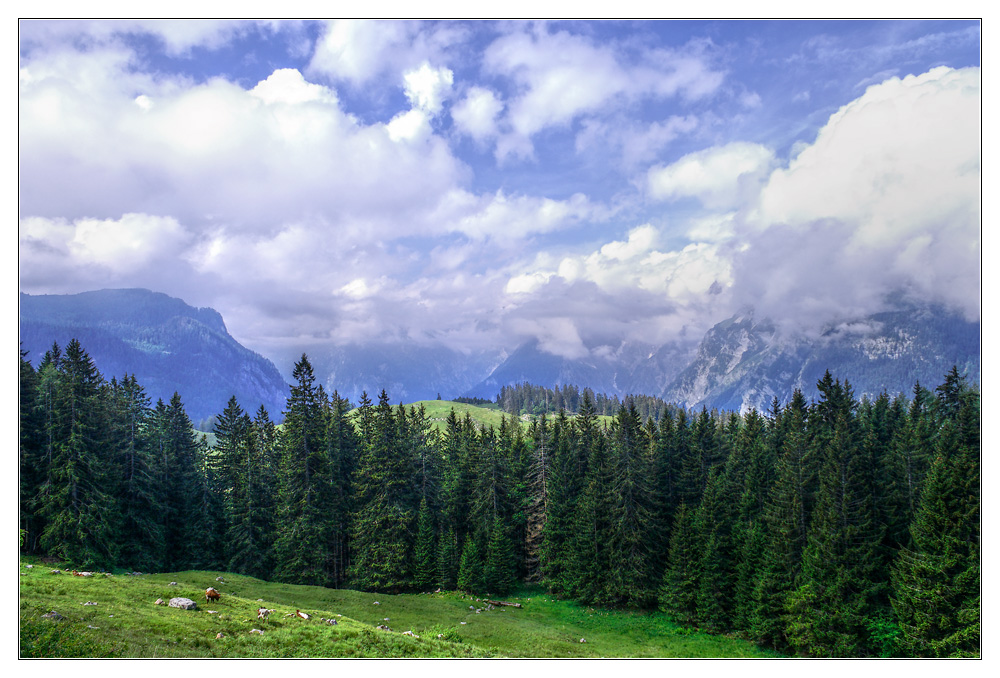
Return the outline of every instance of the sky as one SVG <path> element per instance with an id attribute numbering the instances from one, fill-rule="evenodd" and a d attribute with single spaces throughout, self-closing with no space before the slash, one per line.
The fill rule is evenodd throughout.
<path id="1" fill-rule="evenodd" d="M 288 357 L 334 345 L 402 341 L 474 353 L 513 349 L 531 339 L 550 354 L 579 359 L 613 350 L 624 341 L 654 345 L 698 341 L 713 324 L 751 308 L 790 333 L 811 333 L 882 310 L 896 301 L 941 304 L 979 321 L 981 300 L 981 41 L 979 21 L 327 21 L 72 21 L 19 22 L 19 289 L 30 294 L 71 293 L 103 288 L 146 287 L 221 312 L 233 337 L 290 371 Z"/>

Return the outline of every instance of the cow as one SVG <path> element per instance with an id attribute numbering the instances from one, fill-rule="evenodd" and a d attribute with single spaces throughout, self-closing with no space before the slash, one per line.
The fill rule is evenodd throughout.
<path id="1" fill-rule="evenodd" d="M 211 587 L 206 589 L 206 601 L 208 602 L 219 601 L 221 594 L 215 589 Z"/>
<path id="2" fill-rule="evenodd" d="M 273 610 L 268 609 L 264 607 L 260 607 L 258 610 L 258 620 L 266 621 L 268 616 Z"/>

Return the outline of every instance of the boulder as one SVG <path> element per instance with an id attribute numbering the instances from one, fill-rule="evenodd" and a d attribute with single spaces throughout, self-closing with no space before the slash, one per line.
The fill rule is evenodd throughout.
<path id="1" fill-rule="evenodd" d="M 64 617 L 54 610 L 40 616 L 44 619 L 49 619 L 58 621 L 64 619 Z"/>
<path id="2" fill-rule="evenodd" d="M 192 599 L 178 597 L 176 598 L 171 598 L 168 604 L 171 607 L 179 608 L 187 610 L 193 610 L 197 609 L 197 605 Z"/>

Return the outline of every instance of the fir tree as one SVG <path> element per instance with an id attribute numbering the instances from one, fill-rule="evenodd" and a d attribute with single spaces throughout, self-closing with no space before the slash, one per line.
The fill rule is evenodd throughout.
<path id="1" fill-rule="evenodd" d="M 979 410 L 977 394 L 952 381 L 938 391 L 941 402 L 951 398 L 959 402 L 957 408 L 941 403 L 946 420 L 939 434 L 936 455 L 931 465 L 912 526 L 913 549 L 903 549 L 893 572 L 893 608 L 899 621 L 902 648 L 910 655 L 929 657 L 979 656 L 981 651 L 980 592 L 980 482 L 978 428 Z"/>
<path id="2" fill-rule="evenodd" d="M 383 390 L 377 406 L 365 405 L 367 398 L 363 396 L 358 418 L 362 433 L 363 449 L 355 476 L 352 564 L 352 580 L 365 590 L 398 592 L 410 587 L 412 574 L 412 539 L 418 507 L 414 500 L 418 498 L 414 486 L 416 465 L 412 455 L 412 446 L 406 426 L 405 412 L 400 416 L 395 415 Z"/>
<path id="3" fill-rule="evenodd" d="M 293 383 L 288 401 L 284 424 L 279 441 L 280 454 L 279 471 L 279 522 L 281 526 L 275 545 L 276 573 L 279 579 L 292 583 L 332 586 L 335 582 L 331 565 L 332 526 L 327 513 L 331 503 L 330 474 L 326 444 L 325 396 L 321 387 L 316 387 L 314 373 L 307 356 L 303 355 L 293 368 Z"/>
<path id="4" fill-rule="evenodd" d="M 463 546 L 457 577 L 457 588 L 468 593 L 481 593 L 485 591 L 484 566 L 481 547 L 475 543 L 474 539 L 469 537 Z"/>
<path id="5" fill-rule="evenodd" d="M 439 544 L 438 559 L 439 586 L 445 590 L 454 590 L 457 585 L 460 566 L 460 556 L 457 539 L 453 528 L 449 528 L 442 536 Z"/>
<path id="6" fill-rule="evenodd" d="M 417 534 L 414 552 L 415 562 L 413 581 L 413 586 L 422 591 L 428 590 L 439 580 L 438 573 L 437 551 L 434 530 L 434 523 L 427 500 L 423 498 L 420 504 L 417 521 Z"/>
<path id="7" fill-rule="evenodd" d="M 630 399 L 620 410 L 611 430 L 613 457 L 614 488 L 616 500 L 612 512 L 612 528 L 610 545 L 612 568 L 608 573 L 611 588 L 620 603 L 646 608 L 655 602 L 657 584 L 651 577 L 649 541 L 651 520 L 650 513 L 649 462 L 648 455 L 649 443 L 633 403 Z"/>
<path id="8" fill-rule="evenodd" d="M 876 611 L 876 602 L 885 583 L 878 580 L 879 552 L 884 528 L 875 524 L 870 488 L 866 474 L 867 464 L 861 455 L 855 431 L 854 404 L 848 383 L 831 382 L 827 377 L 818 385 L 824 398 L 816 407 L 821 428 L 818 437 L 821 462 L 817 500 L 809 531 L 809 542 L 803 556 L 803 580 L 806 586 L 790 603 L 796 608 L 789 635 L 791 643 L 800 654 L 837 657 L 865 656 L 869 652 L 867 626 Z"/>
<path id="9" fill-rule="evenodd" d="M 47 489 L 42 494 L 41 514 L 47 522 L 40 538 L 41 547 L 48 553 L 57 555 L 81 567 L 111 568 L 118 558 L 119 525 L 114 503 L 104 436 L 107 429 L 101 398 L 103 379 L 89 356 L 76 339 L 70 341 L 59 364 L 55 396 L 53 429 L 50 433 L 54 442 Z"/>
<path id="10" fill-rule="evenodd" d="M 155 470 L 156 461 L 150 438 L 151 412 L 149 399 L 133 375 L 126 375 L 120 383 L 113 381 L 110 394 L 111 402 L 109 427 L 111 442 L 115 450 L 117 473 L 120 480 L 115 492 L 118 499 L 122 525 L 119 562 L 126 563 L 132 570 L 155 571 L 161 568 L 165 545 L 165 526 L 160 518 L 164 505 L 165 498 L 161 489 L 156 483 Z"/>
<path id="11" fill-rule="evenodd" d="M 498 515 L 494 520 L 490 534 L 486 558 L 483 568 L 483 588 L 492 595 L 505 595 L 513 588 L 515 581 L 515 567 L 511 543 L 503 519 Z"/>
<path id="12" fill-rule="evenodd" d="M 679 624 L 694 625 L 698 622 L 698 579 L 699 559 L 701 547 L 699 542 L 696 515 L 682 502 L 677 510 L 670 542 L 668 563 L 658 594 L 659 608 Z"/>
<path id="13" fill-rule="evenodd" d="M 599 435 L 591 445 L 584 485 L 576 517 L 569 578 L 572 593 L 586 604 L 602 604 L 612 602 L 615 597 L 609 589 L 608 575 L 612 567 L 610 544 L 613 527 L 612 514 L 614 503 L 613 476 L 606 435 Z"/>

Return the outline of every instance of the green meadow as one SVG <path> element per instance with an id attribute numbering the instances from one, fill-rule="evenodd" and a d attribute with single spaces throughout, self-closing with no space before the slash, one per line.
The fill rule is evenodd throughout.
<path id="1" fill-rule="evenodd" d="M 207 571 L 80 577 L 64 572 L 62 564 L 44 564 L 38 559 L 22 558 L 20 565 L 20 657 L 243 658 L 407 658 L 475 658 L 479 657 L 582 658 L 772 657 L 777 656 L 736 638 L 706 634 L 672 624 L 662 613 L 598 609 L 552 598 L 540 588 L 523 588 L 503 600 L 523 606 L 488 606 L 485 598 L 455 592 L 391 595 L 276 583 L 234 574 Z M 174 597 L 187 597 L 199 604 L 196 610 L 171 609 L 165 602 Z M 211 585 L 223 594 L 218 602 L 206 603 L 204 592 Z M 259 606 L 275 610 L 265 622 L 256 618 Z M 63 617 L 58 621 L 41 617 L 53 610 Z M 297 609 L 311 616 L 308 620 L 294 615 Z"/>

